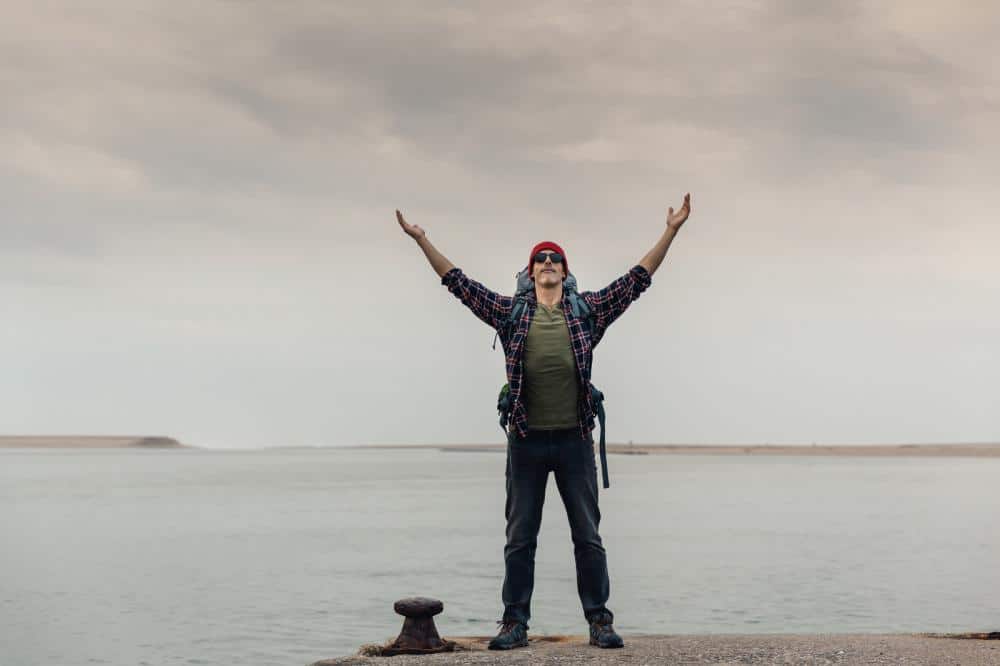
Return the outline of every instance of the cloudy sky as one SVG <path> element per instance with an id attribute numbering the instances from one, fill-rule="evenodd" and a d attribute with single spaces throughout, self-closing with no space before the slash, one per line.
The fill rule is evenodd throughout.
<path id="1" fill-rule="evenodd" d="M 606 392 L 611 441 L 698 443 L 843 443 L 1000 441 L 1000 272 L 996 182 L 1000 164 L 1000 79 L 995 60 L 1000 11 L 991 3 L 753 1 L 645 3 L 522 2 L 364 2 L 73 2 L 5 3 L 0 33 L 0 427 L 2 434 L 167 434 L 206 447 L 502 441 L 493 409 L 504 366 L 491 331 L 449 294 L 393 217 L 397 207 L 467 274 L 504 293 L 535 241 L 560 241 L 584 289 L 600 288 L 635 264 L 663 232 L 665 210 L 691 191 L 694 210 L 648 290 L 612 328 L 595 353 L 594 382 Z"/>

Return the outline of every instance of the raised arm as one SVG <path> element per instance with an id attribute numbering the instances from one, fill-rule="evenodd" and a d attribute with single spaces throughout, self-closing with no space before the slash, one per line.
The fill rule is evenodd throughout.
<path id="1" fill-rule="evenodd" d="M 676 213 L 672 207 L 668 208 L 667 226 L 663 234 L 656 244 L 638 263 L 652 276 L 663 261 L 673 239 L 690 214 L 690 194 L 685 194 L 683 205 Z"/>
<path id="2" fill-rule="evenodd" d="M 493 292 L 480 283 L 466 276 L 461 269 L 457 268 L 434 247 L 427 238 L 424 230 L 418 226 L 408 224 L 398 209 L 395 214 L 402 229 L 417 242 L 435 271 L 441 278 L 441 283 L 480 319 L 495 329 L 500 328 L 510 314 L 512 307 L 513 299 Z"/>
<path id="3" fill-rule="evenodd" d="M 429 262 L 439 277 L 443 277 L 450 270 L 456 267 L 436 249 L 426 237 L 426 233 L 422 228 L 417 225 L 411 225 L 406 222 L 401 212 L 397 208 L 396 213 L 397 220 L 405 233 L 415 240 L 417 244 L 423 251 Z"/>
<path id="4" fill-rule="evenodd" d="M 592 335 L 592 341 L 595 346 L 606 330 L 651 284 L 651 277 L 662 262 L 672 240 L 690 213 L 690 195 L 686 194 L 681 209 L 675 213 L 673 207 L 669 208 L 667 220 L 667 228 L 654 247 L 633 267 L 624 275 L 614 281 L 606 287 L 596 292 L 585 292 L 581 294 L 594 310 L 597 326 Z"/>

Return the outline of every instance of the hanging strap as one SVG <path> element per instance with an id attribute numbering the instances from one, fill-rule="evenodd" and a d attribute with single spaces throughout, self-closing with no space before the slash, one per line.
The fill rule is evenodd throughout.
<path id="1" fill-rule="evenodd" d="M 606 439 L 605 435 L 606 429 L 606 418 L 603 403 L 604 397 L 603 393 L 591 385 L 591 394 L 600 426 L 601 430 L 599 445 L 600 457 L 601 461 L 603 486 L 605 489 L 609 488 L 609 477 L 606 450 Z"/>

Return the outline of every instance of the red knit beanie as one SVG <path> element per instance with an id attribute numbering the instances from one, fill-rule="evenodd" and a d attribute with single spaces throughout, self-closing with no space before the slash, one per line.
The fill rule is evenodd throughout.
<path id="1" fill-rule="evenodd" d="M 534 261 L 534 257 L 540 250 L 551 250 L 560 254 L 563 258 L 563 263 L 567 277 L 569 273 L 568 261 L 565 253 L 559 245 L 550 241 L 543 241 L 534 246 L 530 253 L 527 268 L 529 276 L 532 274 L 532 265 Z"/>

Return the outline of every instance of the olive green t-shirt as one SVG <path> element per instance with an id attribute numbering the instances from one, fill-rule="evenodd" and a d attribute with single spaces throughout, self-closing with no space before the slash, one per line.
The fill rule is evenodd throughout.
<path id="1" fill-rule="evenodd" d="M 568 329 L 560 303 L 551 308 L 539 303 L 536 307 L 527 335 L 523 360 L 525 374 L 524 397 L 529 429 L 554 429 L 574 427 L 578 424 L 577 404 L 578 396 L 577 375 Z"/>

